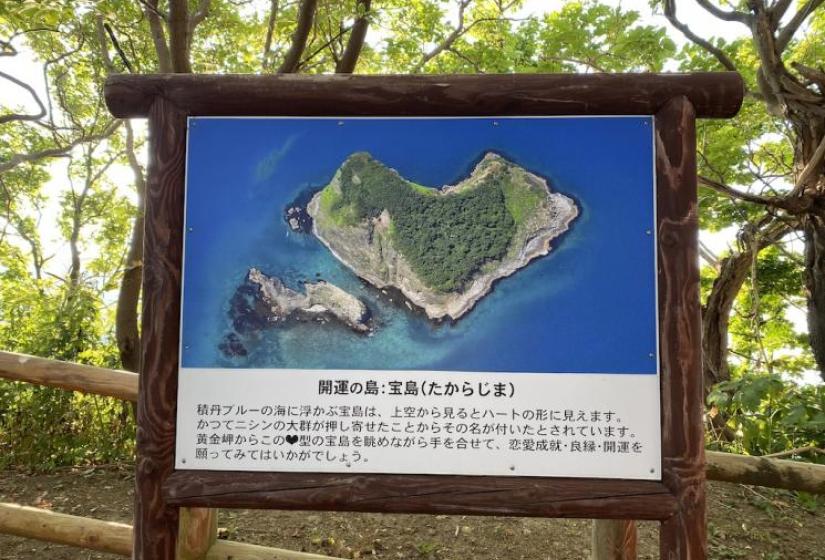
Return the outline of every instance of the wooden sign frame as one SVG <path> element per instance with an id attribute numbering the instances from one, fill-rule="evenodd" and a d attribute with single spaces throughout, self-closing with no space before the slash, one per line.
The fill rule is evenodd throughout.
<path id="1" fill-rule="evenodd" d="M 728 118 L 736 114 L 743 100 L 743 83 L 737 73 L 687 74 L 493 75 L 477 76 L 298 76 L 118 75 L 110 77 L 105 87 L 106 104 L 117 118 L 149 117 L 149 174 L 146 194 L 142 358 L 138 410 L 134 559 L 167 560 L 175 557 L 179 507 L 188 506 L 384 512 L 634 519 L 661 521 L 660 551 L 662 559 L 699 560 L 706 558 L 703 399 L 701 368 L 695 129 L 696 117 Z M 655 115 L 656 193 L 663 471 L 661 481 L 518 477 L 354 474 L 254 473 L 174 470 L 175 425 L 179 337 L 187 116 L 548 116 L 553 115 Z"/>

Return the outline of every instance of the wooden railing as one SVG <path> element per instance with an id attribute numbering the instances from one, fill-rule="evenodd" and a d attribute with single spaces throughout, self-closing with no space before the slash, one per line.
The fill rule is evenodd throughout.
<path id="1" fill-rule="evenodd" d="M 128 556 L 132 554 L 132 525 L 123 524 L 58 513 L 39 508 L 26 507 L 18 504 L 0 503 L 0 533 Z M 92 394 L 108 396 L 136 403 L 138 392 L 138 375 L 134 373 L 45 359 L 32 356 L 0 351 L 0 378 Z M 178 548 L 178 560 L 338 560 L 327 556 L 217 539 L 217 510 L 203 508 L 181 508 Z"/>
<path id="2" fill-rule="evenodd" d="M 13 504 L 0 503 L 0 533 L 8 534 L 129 556 L 132 549 L 132 528 L 128 525 L 57 513 L 46 510 Z M 112 397 L 133 402 L 137 400 L 139 376 L 134 373 L 50 360 L 16 353 L 0 352 L 0 378 Z M 804 491 L 825 494 L 825 466 L 764 457 L 755 457 L 707 451 L 706 475 L 709 480 Z M 230 541 L 216 540 L 217 511 L 203 508 L 181 508 L 178 556 L 180 560 L 259 560 L 276 558 L 286 560 L 322 560 L 331 557 Z M 593 560 L 630 560 L 635 558 L 636 529 L 632 521 L 596 520 L 593 526 Z"/>

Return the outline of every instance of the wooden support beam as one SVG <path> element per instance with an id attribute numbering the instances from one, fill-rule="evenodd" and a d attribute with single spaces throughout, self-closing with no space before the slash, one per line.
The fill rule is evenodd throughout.
<path id="1" fill-rule="evenodd" d="M 637 560 L 637 541 L 638 540 L 636 523 L 631 520 L 594 520 L 592 525 L 591 544 L 591 560 Z"/>
<path id="2" fill-rule="evenodd" d="M 24 354 L 0 351 L 0 378 L 31 383 L 46 386 L 81 392 L 113 397 L 123 400 L 135 402 L 137 398 L 139 376 L 131 372 L 101 368 L 41 358 Z"/>
<path id="3" fill-rule="evenodd" d="M 218 510 L 209 508 L 181 508 L 179 512 L 179 524 L 176 560 L 205 560 L 210 549 L 217 540 L 217 518 Z"/>
<path id="4" fill-rule="evenodd" d="M 141 379 L 137 409 L 134 534 L 135 538 L 134 560 L 166 560 L 174 557 L 177 547 L 178 509 L 169 505 L 161 494 L 161 484 L 174 470 L 175 426 L 178 364 L 181 269 L 183 237 L 183 213 L 184 173 L 186 146 L 186 116 L 164 98 L 157 98 L 152 106 L 149 122 L 149 159 L 146 195 L 143 286 Z"/>
<path id="5" fill-rule="evenodd" d="M 130 525 L 53 512 L 48 510 L 9 503 L 0 503 L 0 533 L 125 556 L 132 555 L 132 529 Z M 341 560 L 333 557 L 296 551 L 222 540 L 216 542 L 209 549 L 204 558 L 208 560 Z"/>
<path id="6" fill-rule="evenodd" d="M 542 517 L 564 517 L 593 518 L 619 515 L 637 519 L 668 519 L 678 511 L 676 502 L 665 486 L 655 481 L 522 477 L 501 477 L 365 474 L 191 471 L 176 470 L 165 480 L 161 494 L 168 505 L 187 506 L 300 510 L 373 511 L 378 503 L 386 513 L 429 513 Z"/>
<path id="7" fill-rule="evenodd" d="M 662 392 L 662 481 L 671 491 L 677 502 L 677 513 L 661 523 L 660 538 L 660 559 L 665 560 L 704 560 L 707 556 L 707 540 L 705 504 L 705 471 L 703 405 L 703 383 L 701 367 L 701 325 L 700 310 L 695 126 L 696 110 L 689 97 L 674 97 L 655 116 L 656 194 L 659 318 L 660 372 Z"/>
<path id="8" fill-rule="evenodd" d="M 653 115 L 672 98 L 685 96 L 695 108 L 699 117 L 731 117 L 737 113 L 744 95 L 742 78 L 735 72 L 701 73 L 688 74 L 518 74 L 482 75 L 234 75 L 166 74 L 144 75 L 114 74 L 107 79 L 104 90 L 107 105 L 114 116 L 123 118 L 146 117 L 154 100 L 162 98 L 189 115 L 258 116 L 263 115 L 296 116 L 513 116 L 536 115 Z"/>

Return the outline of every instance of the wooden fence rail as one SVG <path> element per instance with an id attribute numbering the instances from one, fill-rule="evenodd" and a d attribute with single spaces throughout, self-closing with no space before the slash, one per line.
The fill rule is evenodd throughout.
<path id="1" fill-rule="evenodd" d="M 12 504 L 0 504 L 0 532 L 129 556 L 132 549 L 132 526 L 63 514 Z M 133 402 L 137 401 L 139 376 L 134 373 L 45 359 L 27 355 L 0 351 L 0 378 L 113 397 Z M 755 457 L 708 451 L 706 455 L 706 473 L 709 480 L 805 491 L 825 495 L 825 466 L 765 457 Z M 179 547 L 179 558 L 269 560 L 317 560 L 331 557 L 214 539 L 215 520 L 214 511 L 194 509 L 184 512 L 180 546 L 186 546 L 186 534 L 194 535 L 194 543 L 184 554 Z M 593 560 L 630 560 L 635 558 L 636 529 L 633 521 L 594 521 L 593 538 Z M 205 542 L 205 550 L 197 551 L 198 546 Z"/>
<path id="2" fill-rule="evenodd" d="M 114 397 L 126 401 L 136 402 L 137 398 L 139 375 L 135 373 L 53 360 L 22 354 L 0 351 L 0 378 L 92 394 Z"/>
<path id="3" fill-rule="evenodd" d="M 9 503 L 0 503 L 0 533 L 126 556 L 132 555 L 132 525 L 117 523 L 53 512 L 48 510 Z M 340 560 L 332 557 L 296 551 L 254 545 L 230 541 L 218 540 L 206 553 L 205 560 Z"/>

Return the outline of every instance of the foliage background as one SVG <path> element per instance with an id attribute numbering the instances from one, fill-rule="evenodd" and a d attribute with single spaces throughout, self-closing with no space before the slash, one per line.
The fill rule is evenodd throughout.
<path id="1" fill-rule="evenodd" d="M 0 239 L 0 349 L 101 366 L 138 369 L 140 277 L 142 253 L 142 197 L 145 186 L 145 124 L 111 119 L 102 101 L 102 83 L 113 72 L 361 73 L 624 72 L 675 70 L 740 70 L 748 85 L 746 104 L 734 120 L 701 122 L 698 135 L 701 191 L 703 318 L 709 446 L 756 455 L 778 453 L 825 462 L 825 396 L 817 371 L 822 370 L 825 279 L 822 155 L 816 150 L 825 135 L 825 11 L 822 0 L 755 0 L 717 4 L 709 0 L 694 0 L 709 21 L 745 26 L 722 37 L 705 36 L 706 25 L 692 30 L 679 16 L 688 0 L 653 0 L 632 10 L 591 0 L 561 2 L 538 10 L 520 0 L 59 0 L 1 0 L 0 5 Z M 58 466 L 131 460 L 135 424 L 130 406 L 113 400 L 0 381 L 0 466 L 47 470 Z M 29 59 L 38 69 L 25 75 L 4 71 L 4 61 Z"/>

